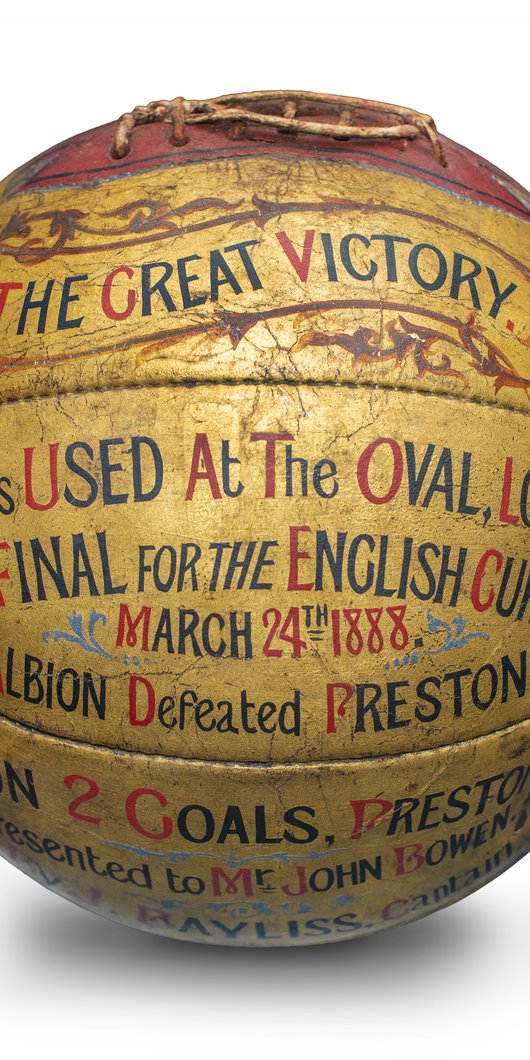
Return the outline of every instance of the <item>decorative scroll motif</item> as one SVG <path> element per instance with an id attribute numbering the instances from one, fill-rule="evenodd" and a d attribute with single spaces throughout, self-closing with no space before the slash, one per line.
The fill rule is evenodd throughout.
<path id="1" fill-rule="evenodd" d="M 422 639 L 416 641 L 416 645 L 412 651 L 400 657 L 394 658 L 393 663 L 387 662 L 384 665 L 385 670 L 401 666 L 415 665 L 425 657 L 462 649 L 472 640 L 481 639 L 490 641 L 490 635 L 482 631 L 467 631 L 468 620 L 460 613 L 448 622 L 435 616 L 430 609 L 427 609 L 427 625 L 429 633 L 433 634 L 444 633 L 445 639 L 442 644 L 432 649 L 425 648 Z"/>
<path id="2" fill-rule="evenodd" d="M 165 197 L 159 201 L 148 199 L 136 200 L 99 215 L 101 221 L 100 225 L 87 223 L 88 214 L 78 209 L 58 210 L 31 213 L 15 211 L 0 232 L 0 255 L 11 255 L 19 264 L 38 264 L 60 253 L 70 251 L 79 254 L 93 250 L 110 250 L 127 244 L 133 245 L 148 239 L 180 235 L 191 230 L 227 222 L 226 211 L 236 209 L 243 200 L 231 203 L 214 197 L 196 199 L 174 208 Z M 183 228 L 174 219 L 210 210 L 222 211 L 221 216 Z M 104 237 L 104 241 L 94 246 L 84 246 L 77 243 L 73 251 L 68 245 L 76 242 L 78 234 Z"/>
<path id="3" fill-rule="evenodd" d="M 136 199 L 107 212 L 96 212 L 92 224 L 88 213 L 75 208 L 35 212 L 15 210 L 0 232 L 0 256 L 11 256 L 20 264 L 37 264 L 62 253 L 80 255 L 85 253 L 104 252 L 148 242 L 154 243 L 170 238 L 175 239 L 196 232 L 225 225 L 235 228 L 252 222 L 262 231 L 269 222 L 288 214 L 318 213 L 327 216 L 337 214 L 371 214 L 388 213 L 412 218 L 441 226 L 446 230 L 477 239 L 530 278 L 530 270 L 503 248 L 477 233 L 444 218 L 426 214 L 401 206 L 336 197 L 325 197 L 311 201 L 271 201 L 254 194 L 250 202 L 240 199 L 233 202 L 214 197 L 201 197 L 174 207 L 167 196 L 156 199 Z M 79 235 L 97 237 L 92 241 L 78 239 Z M 204 215 L 195 219 L 194 214 Z"/>
<path id="4" fill-rule="evenodd" d="M 433 655 L 463 648 L 470 640 L 477 639 L 490 640 L 489 635 L 482 631 L 466 632 L 467 624 L 467 619 L 460 614 L 453 618 L 450 623 L 438 618 L 428 608 L 427 615 L 429 632 L 433 633 L 444 632 L 445 640 L 441 646 L 435 649 L 425 650 L 424 655 Z"/>
<path id="5" fill-rule="evenodd" d="M 296 353 L 308 346 L 339 347 L 352 354 L 352 365 L 392 363 L 398 367 L 411 358 L 420 378 L 426 375 L 459 378 L 465 390 L 470 386 L 464 372 L 455 366 L 455 357 L 461 358 L 463 352 L 469 356 L 467 366 L 493 382 L 495 394 L 505 387 L 525 389 L 530 401 L 530 379 L 520 376 L 507 357 L 475 325 L 473 316 L 465 323 L 455 320 L 453 325 L 456 335 L 449 332 L 449 322 L 444 321 L 446 331 L 411 322 L 399 313 L 397 318 L 388 322 L 385 328 L 387 343 L 375 329 L 362 326 L 351 334 L 341 332 L 334 334 L 318 331 L 307 331 L 300 336 L 291 352 Z M 417 312 L 411 307 L 410 312 Z"/>
<path id="6" fill-rule="evenodd" d="M 131 653 L 111 654 L 100 644 L 96 636 L 96 627 L 100 622 L 103 628 L 106 624 L 106 615 L 93 609 L 88 619 L 87 633 L 84 629 L 84 615 L 74 610 L 72 614 L 66 616 L 66 620 L 70 629 L 69 631 L 53 629 L 42 632 L 42 639 L 44 643 L 64 641 L 76 646 L 87 652 L 96 654 L 107 659 L 119 659 L 127 666 L 131 665 L 138 666 L 142 663 L 152 663 L 156 661 L 147 656 L 141 657 Z"/>
<path id="7" fill-rule="evenodd" d="M 95 634 L 95 627 L 99 623 L 106 626 L 106 616 L 93 609 L 88 621 L 88 633 L 83 630 L 84 618 L 82 614 L 75 611 L 70 615 L 66 615 L 70 631 L 51 630 L 42 632 L 42 638 L 45 643 L 63 640 L 80 647 L 84 650 L 108 658 L 113 658 L 101 645 L 98 641 Z"/>

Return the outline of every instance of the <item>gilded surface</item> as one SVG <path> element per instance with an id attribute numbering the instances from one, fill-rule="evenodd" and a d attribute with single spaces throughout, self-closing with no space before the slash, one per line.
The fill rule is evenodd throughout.
<path id="1" fill-rule="evenodd" d="M 151 930 L 200 941 L 254 945 L 310 943 L 365 933 L 430 912 L 480 886 L 528 851 L 530 771 L 527 645 L 530 610 L 529 325 L 530 243 L 524 222 L 406 178 L 360 167 L 264 159 L 189 165 L 79 188 L 6 197 L 0 211 L 1 416 L 0 665 L 0 850 L 32 876 L 92 909 Z"/>

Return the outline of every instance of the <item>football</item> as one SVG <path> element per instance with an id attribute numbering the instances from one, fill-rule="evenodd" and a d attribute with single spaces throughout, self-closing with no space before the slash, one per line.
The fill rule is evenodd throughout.
<path id="1" fill-rule="evenodd" d="M 152 932 L 209 944 L 257 946 L 308 945 L 358 937 L 427 915 L 481 888 L 530 849 L 530 696 L 528 682 L 530 599 L 530 194 L 493 165 L 438 133 L 431 116 L 400 106 L 300 91 L 270 91 L 199 100 L 158 101 L 52 148 L 0 183 L 0 749 L 0 854 L 42 884 L 98 914 Z"/>

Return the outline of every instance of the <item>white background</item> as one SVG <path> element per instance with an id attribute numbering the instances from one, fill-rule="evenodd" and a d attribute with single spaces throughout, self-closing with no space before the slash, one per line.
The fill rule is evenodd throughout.
<path id="1" fill-rule="evenodd" d="M 344 1058 L 457 1060 L 527 1055 L 530 857 L 525 859 L 483 891 L 414 925 L 355 942 L 288 951 L 245 951 L 200 947 L 149 936 L 103 921 L 55 897 L 0 860 L 0 1051 L 2 1058 L 40 1056 L 83 1060 L 93 1056 L 177 1060 L 209 1053 L 217 1058 Z M 389 100 L 431 113 L 444 133 L 477 150 L 529 188 L 528 85 L 530 22 L 527 5 L 454 2 L 321 3 L 311 18 L 309 4 L 263 0 L 214 5 L 158 2 L 141 6 L 92 0 L 92 18 L 74 18 L 80 4 L 20 4 L 21 17 L 1 17 L 1 176 L 68 135 L 113 119 L 136 104 L 182 94 L 191 99 L 256 88 L 303 88 Z"/>

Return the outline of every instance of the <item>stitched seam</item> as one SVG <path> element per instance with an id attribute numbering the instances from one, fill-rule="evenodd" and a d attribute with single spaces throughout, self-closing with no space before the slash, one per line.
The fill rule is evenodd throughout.
<path id="1" fill-rule="evenodd" d="M 243 761 L 199 758 L 165 755 L 155 752 L 136 749 L 129 749 L 114 745 L 96 744 L 32 727 L 24 723 L 9 717 L 0 712 L 0 720 L 33 735 L 41 736 L 82 749 L 90 748 L 96 751 L 109 752 L 123 757 L 137 756 L 149 759 L 162 759 L 166 762 L 248 769 L 264 768 L 277 771 L 284 770 L 306 771 L 310 768 L 360 766 L 364 763 L 381 762 L 390 759 L 401 759 L 406 756 L 413 757 L 450 750 L 514 732 L 522 726 L 530 726 L 530 717 L 486 734 L 414 751 L 402 751 L 394 754 L 370 755 L 361 758 L 284 761 Z"/>
<path id="2" fill-rule="evenodd" d="M 227 162 L 242 158 L 266 158 L 274 161 L 286 158 L 319 163 L 329 162 L 379 171 L 403 176 L 447 193 L 448 189 L 441 187 L 437 180 L 450 185 L 449 193 L 478 207 L 483 206 L 528 222 L 530 215 L 526 209 L 486 190 L 477 193 L 475 187 L 445 176 L 442 170 L 439 174 L 404 160 L 398 162 L 392 158 L 388 158 L 388 165 L 381 164 L 381 157 L 356 144 L 356 154 L 362 154 L 374 162 L 360 162 L 354 155 L 346 156 L 346 149 L 329 144 L 325 148 L 312 144 L 304 144 L 301 149 L 302 153 L 279 143 L 275 152 L 269 144 L 265 151 L 247 151 L 234 146 L 233 152 L 222 153 L 227 149 L 221 145 L 210 148 L 195 148 L 178 154 L 169 152 L 146 157 L 145 160 L 128 160 L 127 164 L 116 163 L 82 171 L 82 175 L 105 173 L 109 175 L 78 182 L 60 182 L 62 178 L 76 176 L 79 171 L 72 170 L 54 174 L 50 177 L 36 176 L 7 198 L 33 191 L 41 192 L 98 186 L 106 182 L 155 172 L 160 161 L 167 160 L 168 164 L 163 170 L 170 170 L 180 165 L 197 165 L 209 160 Z M 491 198 L 492 203 L 473 197 L 473 193 Z M 324 151 L 335 156 L 331 158 L 318 153 Z M 57 183 L 45 183 L 47 179 Z M 423 175 L 417 178 L 416 172 Z"/>
<path id="3" fill-rule="evenodd" d="M 413 394 L 424 397 L 440 399 L 475 405 L 495 411 L 517 414 L 525 418 L 530 417 L 530 407 L 527 413 L 523 410 L 490 402 L 484 399 L 407 387 L 388 386 L 367 382 L 358 383 L 339 380 L 284 379 L 280 377 L 275 379 L 246 377 L 240 379 L 211 377 L 200 379 L 193 378 L 177 380 L 169 379 L 115 386 L 89 387 L 77 387 L 70 389 L 43 391 L 28 396 L 0 399 L 0 406 L 34 402 L 42 398 L 47 399 L 52 398 L 59 399 L 64 396 L 116 393 L 138 390 L 148 390 L 180 388 L 191 389 L 202 386 L 212 387 L 221 386 L 277 387 L 310 388 L 343 388 L 355 390 L 369 390 L 394 393 L 402 396 Z"/>

